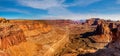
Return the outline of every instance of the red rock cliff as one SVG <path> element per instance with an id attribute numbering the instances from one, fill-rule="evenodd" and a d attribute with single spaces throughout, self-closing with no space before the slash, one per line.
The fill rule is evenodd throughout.
<path id="1" fill-rule="evenodd" d="M 0 47 L 1 49 L 5 49 L 11 46 L 19 44 L 21 42 L 26 40 L 25 35 L 24 35 L 22 30 L 16 25 L 12 24 L 8 24 L 6 23 L 4 24 L 0 24 L 0 43 L 1 41 Z"/>

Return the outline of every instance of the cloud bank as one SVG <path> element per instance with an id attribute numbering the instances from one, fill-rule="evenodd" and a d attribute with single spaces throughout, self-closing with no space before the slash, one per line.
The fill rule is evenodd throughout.
<path id="1" fill-rule="evenodd" d="M 69 4 L 65 4 L 65 1 L 67 0 L 18 0 L 18 3 L 24 6 L 30 7 L 33 8 L 47 10 L 48 12 L 48 14 L 55 15 L 71 15 L 69 14 L 73 15 L 74 14 L 75 15 L 77 13 L 74 13 L 68 10 L 67 7 L 76 6 L 86 6 L 99 1 L 101 0 L 74 0 L 74 2 Z"/>
<path id="2" fill-rule="evenodd" d="M 104 0 L 73 0 L 73 2 L 69 3 L 67 3 L 65 2 L 69 0 L 16 0 L 16 3 L 22 6 L 26 7 L 40 10 L 44 10 L 47 11 L 47 14 L 42 16 L 38 16 L 41 15 L 40 13 L 33 18 L 42 18 L 40 19 L 45 18 L 56 18 L 60 19 L 58 18 L 69 19 L 84 19 L 96 17 L 108 19 L 111 19 L 116 18 L 113 20 L 119 20 L 120 17 L 119 16 L 120 14 L 105 14 L 104 13 L 102 14 L 103 13 L 100 14 L 96 12 L 106 12 L 108 10 L 119 10 L 119 8 L 115 8 L 113 7 L 104 9 L 98 10 L 100 8 L 94 9 L 93 8 L 93 12 L 89 12 L 84 14 L 80 13 L 76 13 L 68 9 L 69 7 L 73 7 L 77 6 L 78 7 L 86 7 L 98 2 L 102 1 Z M 29 12 L 18 10 L 20 9 L 8 8 L 10 9 L 0 10 L 1 11 L 13 11 L 11 12 L 15 11 L 13 12 L 23 13 L 27 13 Z M 116 0 L 116 4 L 120 4 L 120 0 Z"/>

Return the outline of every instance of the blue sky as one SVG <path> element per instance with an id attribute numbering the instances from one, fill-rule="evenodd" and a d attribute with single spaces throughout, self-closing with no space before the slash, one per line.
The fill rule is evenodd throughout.
<path id="1" fill-rule="evenodd" d="M 86 19 L 94 17 L 99 18 L 97 17 L 101 18 L 108 19 L 116 20 L 120 20 L 120 0 L 0 0 L 0 17 L 4 17 L 8 19 Z"/>

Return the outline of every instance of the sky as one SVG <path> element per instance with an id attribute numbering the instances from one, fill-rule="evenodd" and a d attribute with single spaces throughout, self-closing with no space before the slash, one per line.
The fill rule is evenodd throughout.
<path id="1" fill-rule="evenodd" d="M 3 17 L 9 19 L 67 19 L 78 20 L 83 19 L 96 18 L 107 19 L 116 20 L 120 20 L 120 0 L 0 0 L 0 17 Z"/>

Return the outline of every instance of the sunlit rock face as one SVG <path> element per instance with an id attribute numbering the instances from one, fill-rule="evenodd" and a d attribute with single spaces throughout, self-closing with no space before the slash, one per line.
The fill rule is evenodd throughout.
<path id="1" fill-rule="evenodd" d="M 111 41 L 110 42 L 108 42 L 108 44 L 105 46 L 106 48 L 97 50 L 96 52 L 93 53 L 79 54 L 78 56 L 120 56 L 120 47 L 119 46 L 120 46 L 120 24 L 116 22 L 113 22 L 111 21 L 112 23 L 109 24 L 110 34 L 108 34 L 109 32 L 108 30 L 106 33 L 103 33 L 109 35 L 111 37 Z M 108 39 L 105 39 L 106 38 L 106 35 L 102 37 L 106 40 Z M 97 39 L 100 40 L 101 38 Z M 112 24 L 115 23 L 115 24 Z M 100 33 L 98 35 L 99 35 Z M 102 40 L 104 42 L 104 41 Z M 105 28 L 106 28 L 106 27 Z M 108 33 L 107 33 L 108 32 Z"/>
<path id="2" fill-rule="evenodd" d="M 120 26 L 118 24 L 117 28 L 116 28 L 111 31 L 112 33 L 111 37 L 112 35 L 112 40 L 108 45 L 106 49 L 102 49 L 97 51 L 97 52 L 89 54 L 89 56 L 97 56 L 95 55 L 100 56 L 120 56 L 120 49 L 119 51 L 120 47 L 119 48 L 120 44 L 120 30 L 119 32 L 120 28 L 119 30 Z"/>
<path id="3" fill-rule="evenodd" d="M 0 48 L 3 49 L 9 48 L 11 46 L 16 45 L 20 43 L 21 43 L 21 42 L 26 40 L 26 38 L 22 30 L 17 26 L 13 24 L 3 23 L 4 24 L 0 24 L 0 41 L 1 43 Z"/>
<path id="4" fill-rule="evenodd" d="M 7 55 L 8 56 L 8 55 L 13 56 L 53 56 L 58 54 L 68 42 L 68 32 L 66 31 L 66 27 L 62 28 L 58 27 L 54 27 L 54 26 L 47 24 L 49 23 L 43 20 L 9 20 L 9 22 L 5 23 L 0 23 L 0 51 L 2 51 L 2 53 L 0 53 L 1 56 Z"/>
<path id="5" fill-rule="evenodd" d="M 97 26 L 95 33 L 99 35 L 102 34 L 109 34 L 110 32 L 110 30 L 108 26 L 106 26 L 108 25 L 103 23 L 98 25 Z"/>
<path id="6" fill-rule="evenodd" d="M 65 55 L 78 56 L 76 55 L 81 56 L 83 55 L 77 55 L 79 54 L 94 53 L 98 51 L 100 49 L 105 49 L 109 42 L 110 43 L 112 40 L 111 34 L 112 34 L 107 23 L 103 20 L 101 20 L 99 19 L 101 23 L 95 24 L 93 26 L 94 20 L 92 24 L 91 22 L 92 25 L 86 25 L 86 21 L 85 24 L 79 25 L 77 25 L 71 28 L 71 25 L 70 28 L 70 32 L 71 30 L 70 37 L 70 42 L 65 49 L 65 51 L 63 51 L 62 55 L 64 56 Z M 74 31 L 72 30 L 76 30 L 76 32 L 75 33 L 71 33 Z M 79 31 L 79 35 L 78 33 L 76 33 L 78 31 Z"/>
<path id="7" fill-rule="evenodd" d="M 25 35 L 28 36 L 33 36 L 38 35 L 43 33 L 47 33 L 52 30 L 52 27 L 51 26 L 46 24 L 35 23 L 31 24 L 30 23 L 26 24 L 22 24 L 18 26 L 23 30 Z"/>
<path id="8" fill-rule="evenodd" d="M 103 19 L 97 18 L 90 18 L 89 20 L 88 18 L 84 24 L 89 25 L 97 25 L 102 23 Z"/>
<path id="9" fill-rule="evenodd" d="M 9 21 L 4 18 L 1 18 L 0 16 L 0 23 L 7 23 Z"/>
<path id="10" fill-rule="evenodd" d="M 82 24 L 83 27 L 84 25 L 84 27 L 81 28 L 81 26 L 81 24 L 79 27 L 82 29 L 79 30 L 81 30 L 80 33 L 81 33 L 80 35 L 76 35 L 74 36 L 73 33 L 69 36 L 73 36 L 74 37 L 71 37 L 70 41 L 71 41 L 68 46 L 65 50 L 63 55 L 67 55 L 82 56 L 112 56 L 112 55 L 116 56 L 120 56 L 119 52 L 120 54 L 119 47 L 120 46 L 119 42 L 120 44 L 119 40 L 120 42 L 119 35 L 120 37 L 119 29 L 120 31 L 119 27 L 120 27 L 118 22 L 116 21 L 112 21 L 108 22 L 105 20 L 101 20 L 100 19 L 101 23 L 91 26 L 87 26 L 84 24 Z M 72 29 L 76 29 L 78 28 L 74 28 L 74 26 Z M 94 28 L 94 30 L 91 29 Z M 80 53 L 79 54 L 79 55 L 76 54 Z M 74 30 L 70 30 L 72 31 Z"/>
<path id="11" fill-rule="evenodd" d="M 120 46 L 120 27 L 119 22 L 114 21 L 107 21 L 102 19 L 96 18 L 92 18 L 85 21 L 86 22 L 81 22 L 77 21 L 75 22 L 71 20 L 10 20 L 2 19 L 0 25 L 0 55 L 3 56 L 109 56 L 113 55 L 115 56 L 119 56 L 120 50 L 119 52 Z M 82 24 L 83 23 L 85 24 Z"/>
<path id="12" fill-rule="evenodd" d="M 110 42 L 112 39 L 111 34 L 112 34 L 109 27 L 108 28 L 108 24 L 103 21 L 101 21 L 102 23 L 97 25 L 96 29 L 94 34 L 97 36 L 92 38 L 97 42 Z"/>
<path id="13" fill-rule="evenodd" d="M 9 54 L 2 51 L 0 51 L 0 56 L 11 56 Z"/>

